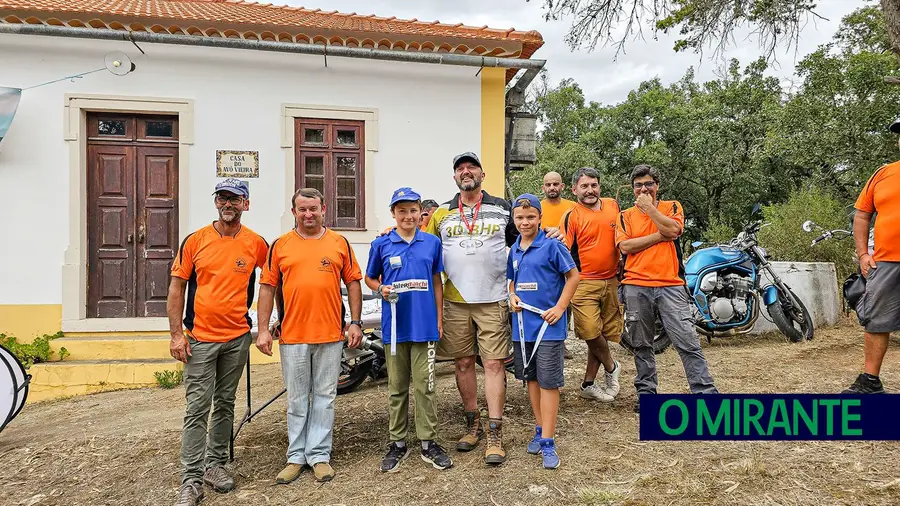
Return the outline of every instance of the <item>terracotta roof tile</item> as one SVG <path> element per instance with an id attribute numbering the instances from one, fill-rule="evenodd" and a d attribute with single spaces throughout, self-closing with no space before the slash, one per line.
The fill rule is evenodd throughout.
<path id="1" fill-rule="evenodd" d="M 491 29 L 486 26 L 481 27 L 420 21 L 416 19 L 405 20 L 352 13 L 326 12 L 320 10 L 233 0 L 0 0 L 0 9 L 17 11 L 57 13 L 77 15 L 149 17 L 162 20 L 255 25 L 270 25 L 282 28 L 311 28 L 338 31 L 359 31 L 398 35 L 428 36 L 485 40 L 514 41 L 539 47 L 544 43 L 541 35 L 535 31 L 518 31 L 514 29 Z"/>
<path id="2" fill-rule="evenodd" d="M 418 20 L 357 14 L 238 0 L 0 0 L 0 23 L 38 23 L 119 30 L 165 32 L 198 36 L 236 37 L 257 40 L 275 40 L 299 43 L 321 43 L 358 47 L 370 47 L 414 51 L 436 51 L 502 57 L 529 58 L 544 44 L 540 32 L 472 26 Z M 516 74 L 516 69 L 507 69 L 507 82 Z M 332 32 L 323 38 L 320 32 Z"/>

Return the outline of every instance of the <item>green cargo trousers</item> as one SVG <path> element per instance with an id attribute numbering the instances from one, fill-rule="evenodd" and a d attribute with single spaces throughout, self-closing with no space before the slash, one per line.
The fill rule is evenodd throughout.
<path id="1" fill-rule="evenodd" d="M 412 379 L 415 401 L 415 422 L 417 438 L 421 441 L 435 440 L 438 422 L 435 394 L 436 379 L 435 370 L 436 342 L 427 342 L 415 343 L 397 343 L 397 354 L 392 356 L 389 343 L 385 348 L 388 376 L 389 404 L 389 429 L 391 441 L 405 441 L 408 433 L 408 419 L 410 379 Z"/>
<path id="2" fill-rule="evenodd" d="M 248 333 L 231 341 L 220 343 L 200 342 L 188 336 L 191 354 L 184 369 L 184 377 L 186 404 L 181 446 L 182 484 L 191 481 L 201 481 L 206 468 L 224 465 L 228 456 L 228 450 L 233 428 L 235 393 L 248 358 L 252 335 Z M 211 426 L 208 431 L 208 421 L 212 404 Z"/>

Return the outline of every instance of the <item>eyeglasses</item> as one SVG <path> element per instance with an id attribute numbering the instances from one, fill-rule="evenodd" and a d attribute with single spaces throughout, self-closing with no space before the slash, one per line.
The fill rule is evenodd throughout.
<path id="1" fill-rule="evenodd" d="M 656 182 L 654 181 L 650 181 L 642 183 L 638 182 L 634 183 L 633 184 L 634 189 L 638 190 L 642 188 L 642 187 L 645 188 L 649 189 L 653 188 L 656 184 Z"/>
<path id="2" fill-rule="evenodd" d="M 215 202 L 220 205 L 223 205 L 227 203 L 231 203 L 233 205 L 237 205 L 243 202 L 244 197 L 240 196 L 235 196 L 227 197 L 220 195 L 215 195 Z"/>

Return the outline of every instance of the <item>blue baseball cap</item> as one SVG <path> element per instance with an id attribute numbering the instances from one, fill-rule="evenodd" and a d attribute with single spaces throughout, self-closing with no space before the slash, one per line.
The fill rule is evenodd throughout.
<path id="1" fill-rule="evenodd" d="M 518 202 L 521 200 L 527 200 L 531 206 L 537 209 L 540 214 L 542 211 L 540 200 L 535 195 L 526 193 L 518 196 L 513 201 L 513 209 L 523 206 Z"/>
<path id="2" fill-rule="evenodd" d="M 421 201 L 421 196 L 410 187 L 401 187 L 394 191 L 390 203 L 390 207 L 394 206 L 397 202 L 412 202 Z"/>
<path id="3" fill-rule="evenodd" d="M 214 193 L 217 193 L 221 191 L 227 191 L 231 193 L 245 198 L 249 198 L 249 189 L 247 184 L 239 179 L 229 178 L 220 182 L 216 185 Z"/>

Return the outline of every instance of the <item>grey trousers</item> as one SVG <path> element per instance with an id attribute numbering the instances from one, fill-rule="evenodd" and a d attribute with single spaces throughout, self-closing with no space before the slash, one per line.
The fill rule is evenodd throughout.
<path id="1" fill-rule="evenodd" d="M 691 392 L 695 393 L 712 394 L 718 393 L 711 376 L 693 324 L 690 303 L 684 286 L 650 287 L 623 285 L 623 294 L 625 306 L 625 326 L 633 341 L 635 364 L 637 372 L 634 384 L 638 394 L 657 393 L 658 382 L 655 355 L 653 351 L 653 341 L 656 325 L 656 314 L 659 313 L 662 324 L 682 361 Z"/>
<path id="2" fill-rule="evenodd" d="M 334 407 L 341 368 L 343 341 L 322 344 L 282 344 L 279 348 L 284 382 L 287 390 L 287 428 L 288 438 L 287 463 L 312 466 L 317 463 L 330 461 L 333 443 Z"/>
<path id="3" fill-rule="evenodd" d="M 228 456 L 228 450 L 233 428 L 235 393 L 248 358 L 251 335 L 247 334 L 224 343 L 200 342 L 188 336 L 191 353 L 184 370 L 186 405 L 181 446 L 182 484 L 191 481 L 201 481 L 206 468 L 224 465 Z M 208 431 L 208 421 L 211 403 L 212 409 L 211 425 Z"/>

